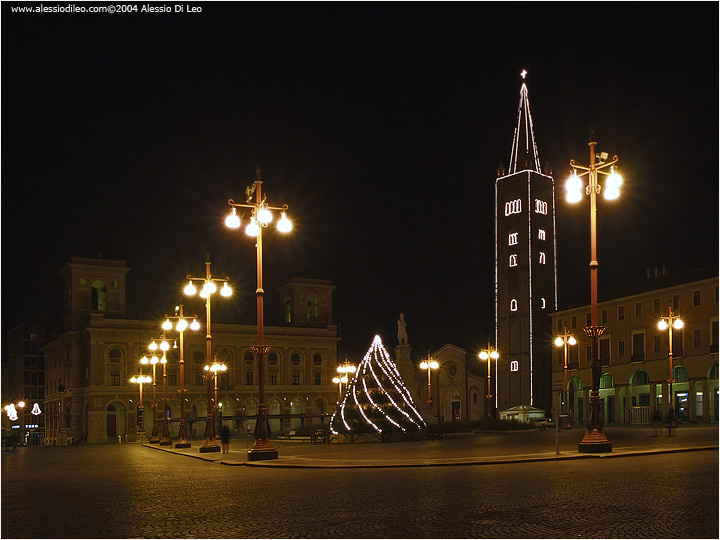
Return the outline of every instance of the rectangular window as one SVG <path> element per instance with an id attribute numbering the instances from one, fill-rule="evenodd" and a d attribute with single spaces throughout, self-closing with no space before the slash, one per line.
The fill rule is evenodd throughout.
<path id="1" fill-rule="evenodd" d="M 679 307 L 680 295 L 678 294 L 672 296 L 672 307 L 673 311 L 674 311 L 680 308 Z"/>
<path id="2" fill-rule="evenodd" d="M 642 306 L 641 302 L 637 302 L 636 304 L 635 302 L 635 316 L 636 318 L 640 318 L 642 315 Z"/>
<path id="3" fill-rule="evenodd" d="M 321 385 L 321 372 L 314 372 L 314 384 L 317 385 Z"/>
<path id="4" fill-rule="evenodd" d="M 618 357 L 621 358 L 625 356 L 625 345 L 624 341 L 618 341 Z"/>
<path id="5" fill-rule="evenodd" d="M 711 352 L 718 352 L 718 320 L 711 321 Z"/>
<path id="6" fill-rule="evenodd" d="M 631 361 L 644 361 L 645 357 L 645 334 L 642 332 L 632 333 L 632 356 Z"/>
<path id="7" fill-rule="evenodd" d="M 538 239 L 541 240 L 546 240 L 546 233 L 544 229 L 539 229 L 538 232 Z"/>
<path id="8" fill-rule="evenodd" d="M 623 321 L 625 318 L 624 306 L 619 306 L 618 309 L 618 321 Z"/>
<path id="9" fill-rule="evenodd" d="M 588 313 L 586 315 L 586 325 L 587 327 L 591 326 L 591 315 L 592 314 Z"/>
<path id="10" fill-rule="evenodd" d="M 168 384 L 171 386 L 177 386 L 177 373 L 173 370 L 172 370 L 168 372 Z"/>
<path id="11" fill-rule="evenodd" d="M 120 371 L 118 370 L 111 370 L 110 373 L 110 385 L 115 386 L 119 386 L 120 384 Z"/>
<path id="12" fill-rule="evenodd" d="M 268 384 L 271 385 L 277 385 L 277 372 L 273 371 L 269 372 L 269 380 Z"/>
<path id="13" fill-rule="evenodd" d="M 693 346 L 696 348 L 701 347 L 701 330 L 696 328 L 693 332 Z"/>
<path id="14" fill-rule="evenodd" d="M 653 313 L 655 314 L 659 314 L 660 312 L 660 299 L 654 299 L 653 302 Z"/>
<path id="15" fill-rule="evenodd" d="M 696 307 L 701 305 L 701 301 L 700 290 L 696 290 L 694 291 L 693 292 L 693 306 Z"/>
<path id="16" fill-rule="evenodd" d="M 195 386 L 203 386 L 204 384 L 204 380 L 202 374 L 202 372 L 196 372 L 195 375 Z"/>
<path id="17" fill-rule="evenodd" d="M 292 375 L 292 385 L 299 385 L 300 383 L 300 376 L 299 372 L 293 372 Z"/>
<path id="18" fill-rule="evenodd" d="M 571 321 L 571 327 L 572 329 L 576 329 L 577 323 L 577 318 L 576 316 L 572 316 Z"/>
<path id="19" fill-rule="evenodd" d="M 661 336 L 657 335 L 653 337 L 653 352 L 655 353 L 659 353 L 660 351 L 660 337 Z"/>
<path id="20" fill-rule="evenodd" d="M 610 362 L 610 338 L 599 339 L 599 358 L 601 365 L 608 365 Z"/>
<path id="21" fill-rule="evenodd" d="M 562 319 L 558 318 L 557 321 L 557 333 L 562 333 L 563 331 L 563 323 Z"/>
<path id="22" fill-rule="evenodd" d="M 603 309 L 602 311 L 601 309 L 601 324 L 607 324 L 608 322 L 608 311 L 607 309 Z"/>
<path id="23" fill-rule="evenodd" d="M 592 348 L 591 346 L 587 346 L 586 349 L 586 361 L 589 363 L 593 362 L 592 361 Z"/>
<path id="24" fill-rule="evenodd" d="M 254 384 L 253 381 L 253 372 L 246 372 L 245 375 L 245 383 L 247 386 L 251 386 Z"/>

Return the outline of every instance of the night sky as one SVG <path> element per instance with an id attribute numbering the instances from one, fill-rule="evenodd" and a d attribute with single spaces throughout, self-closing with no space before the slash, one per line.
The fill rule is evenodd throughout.
<path id="1" fill-rule="evenodd" d="M 269 295 L 280 282 L 294 276 L 334 281 L 334 318 L 343 335 L 342 353 L 358 361 L 378 332 L 390 348 L 395 346 L 398 313 L 405 313 L 413 354 L 419 356 L 448 342 L 475 350 L 494 334 L 494 183 L 499 162 L 508 165 L 524 68 L 541 164 L 550 163 L 556 180 L 559 307 L 589 300 L 589 202 L 569 206 L 563 196 L 571 158 L 588 165 L 588 127 L 595 126 L 597 150 L 619 155 L 624 184 L 620 200 L 598 202 L 598 252 L 600 289 L 612 289 L 645 280 L 648 266 L 679 272 L 718 263 L 718 3 L 699 3 L 197 3 L 202 13 L 16 14 L 11 9 L 24 3 L 2 2 L 2 334 L 18 323 L 45 319 L 61 310 L 61 267 L 73 256 L 122 259 L 128 262 L 128 316 L 158 319 L 178 302 L 186 273 L 202 276 L 208 251 L 215 276 L 229 276 L 237 293 L 225 308 L 214 303 L 213 320 L 255 324 L 255 244 L 242 232 L 224 228 L 228 198 L 242 199 L 260 164 L 269 204 L 288 204 L 295 227 L 292 236 L 265 235 L 265 288 Z"/>

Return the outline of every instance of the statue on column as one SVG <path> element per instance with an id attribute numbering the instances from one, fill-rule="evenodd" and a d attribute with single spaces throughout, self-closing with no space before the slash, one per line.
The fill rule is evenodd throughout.
<path id="1" fill-rule="evenodd" d="M 404 318 L 404 314 L 401 313 L 399 318 L 397 322 L 398 328 L 398 342 L 401 346 L 403 344 L 408 345 L 408 337 L 406 329 L 407 324 Z"/>

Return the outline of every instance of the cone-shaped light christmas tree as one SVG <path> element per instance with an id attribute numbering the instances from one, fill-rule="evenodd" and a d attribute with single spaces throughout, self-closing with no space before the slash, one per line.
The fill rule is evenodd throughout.
<path id="1" fill-rule="evenodd" d="M 348 383 L 347 390 L 338 410 L 332 416 L 330 426 L 332 433 L 381 433 L 415 431 L 426 427 L 424 420 L 415 407 L 411 396 L 395 364 L 384 347 L 379 336 L 375 336 L 371 346 L 358 367 L 354 379 Z"/>

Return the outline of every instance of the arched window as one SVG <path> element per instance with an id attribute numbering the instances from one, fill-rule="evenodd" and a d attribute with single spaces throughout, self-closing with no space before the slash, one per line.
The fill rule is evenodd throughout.
<path id="1" fill-rule="evenodd" d="M 319 312 L 318 297 L 309 297 L 307 303 L 307 322 L 314 322 L 318 320 L 319 316 Z"/>
<path id="2" fill-rule="evenodd" d="M 715 363 L 710 370 L 708 378 L 711 379 L 718 379 L 718 363 Z"/>
<path id="3" fill-rule="evenodd" d="M 91 284 L 92 306 L 93 310 L 105 311 L 107 309 L 106 288 L 105 283 L 100 280 L 96 280 Z"/>
<path id="4" fill-rule="evenodd" d="M 517 311 L 518 307 L 518 304 L 516 299 L 511 299 L 510 306 L 510 310 L 514 312 Z"/>
<path id="5" fill-rule="evenodd" d="M 518 262 L 518 258 L 517 254 L 511 254 L 509 257 L 509 265 L 510 267 L 514 267 L 517 266 Z"/>
<path id="6" fill-rule="evenodd" d="M 322 356 L 318 353 L 317 353 L 313 355 L 313 364 L 315 367 L 319 367 L 323 365 L 323 360 Z"/>
<path id="7" fill-rule="evenodd" d="M 631 383 L 633 385 L 645 385 L 649 384 L 649 377 L 646 371 L 640 370 L 633 375 Z"/>
<path id="8" fill-rule="evenodd" d="M 249 351 L 244 354 L 244 364 L 247 366 L 254 366 L 255 361 L 255 357 L 253 353 Z"/>
<path id="9" fill-rule="evenodd" d="M 601 376 L 599 388 L 602 389 L 612 388 L 614 384 L 614 382 L 611 374 L 607 373 L 606 373 Z"/>
<path id="10" fill-rule="evenodd" d="M 688 381 L 688 374 L 686 370 L 683 366 L 673 366 L 673 379 L 677 382 L 684 382 Z"/>

